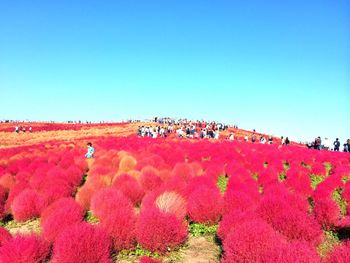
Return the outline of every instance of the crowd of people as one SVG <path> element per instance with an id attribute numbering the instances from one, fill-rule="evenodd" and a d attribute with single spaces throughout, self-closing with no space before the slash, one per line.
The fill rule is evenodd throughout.
<path id="1" fill-rule="evenodd" d="M 203 139 L 206 138 L 219 139 L 220 133 L 228 128 L 228 126 L 222 123 L 213 122 L 197 121 L 192 121 L 185 119 L 181 119 L 177 120 L 169 118 L 155 118 L 154 121 L 157 125 L 149 126 L 138 126 L 138 137 L 150 137 L 154 138 L 161 137 L 167 137 L 169 134 L 176 133 L 177 136 L 181 138 L 199 138 Z"/>
<path id="2" fill-rule="evenodd" d="M 186 119 L 160 118 L 155 117 L 154 121 L 155 125 L 145 126 L 139 126 L 137 133 L 139 137 L 150 137 L 154 138 L 161 137 L 167 137 L 169 134 L 176 133 L 177 137 L 184 138 L 198 138 L 202 139 L 206 138 L 213 139 L 219 139 L 221 132 L 230 128 L 238 129 L 238 125 L 231 126 L 213 121 L 209 122 L 203 121 L 193 121 Z M 247 142 L 269 144 L 278 143 L 282 145 L 289 145 L 291 142 L 288 137 L 283 136 L 279 139 L 275 139 L 273 136 L 269 136 L 256 134 L 254 129 L 250 136 L 246 135 L 242 138 L 237 138 L 234 132 L 230 132 L 224 139 L 231 140 L 243 140 Z M 326 150 L 341 151 L 341 144 L 338 138 L 332 143 L 327 137 L 322 141 L 320 136 L 310 143 L 307 143 L 307 147 L 310 148 L 320 150 Z M 343 145 L 343 152 L 350 152 L 350 138 Z"/>
<path id="3" fill-rule="evenodd" d="M 328 150 L 337 151 L 341 151 L 341 144 L 338 137 L 337 137 L 333 143 L 327 137 L 322 141 L 321 137 L 319 135 L 315 140 L 307 144 L 307 147 L 311 149 L 322 150 Z M 350 139 L 347 139 L 345 143 L 344 142 L 342 151 L 345 152 L 350 152 Z"/>

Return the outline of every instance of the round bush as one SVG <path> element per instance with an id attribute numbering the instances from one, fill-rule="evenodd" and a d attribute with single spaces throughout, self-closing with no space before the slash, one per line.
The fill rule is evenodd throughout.
<path id="1" fill-rule="evenodd" d="M 160 253 L 164 253 L 175 248 L 180 245 L 186 240 L 187 234 L 187 227 L 185 223 L 177 218 L 174 214 L 164 213 L 155 208 L 150 208 L 141 212 L 138 220 L 136 229 L 137 241 L 145 248 L 151 251 L 155 251 Z"/>
<path id="2" fill-rule="evenodd" d="M 84 223 L 79 223 L 66 228 L 57 238 L 54 243 L 53 252 L 52 263 L 93 263 L 97 262 L 104 263 L 109 263 L 113 261 L 110 259 L 111 247 L 111 241 L 106 231 L 99 227 Z"/>
<path id="3" fill-rule="evenodd" d="M 36 235 L 25 236 L 21 235 L 17 235 L 12 239 L 5 243 L 0 249 L 0 262 L 5 263 L 23 262 L 30 263 L 42 263 L 46 262 L 50 251 L 50 247 L 49 244 Z"/>

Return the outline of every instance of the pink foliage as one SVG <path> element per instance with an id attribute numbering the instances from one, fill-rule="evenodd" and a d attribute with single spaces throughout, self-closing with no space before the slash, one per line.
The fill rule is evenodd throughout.
<path id="1" fill-rule="evenodd" d="M 151 251 L 155 251 L 160 253 L 164 253 L 175 248 L 180 245 L 186 240 L 187 234 L 187 227 L 184 222 L 178 219 L 175 215 L 167 213 L 162 212 L 155 208 L 142 211 L 139 217 L 136 229 L 137 241 L 145 248 Z"/>
<path id="2" fill-rule="evenodd" d="M 0 247 L 2 246 L 12 238 L 11 234 L 6 229 L 2 227 L 0 227 Z"/>
<path id="3" fill-rule="evenodd" d="M 328 263 L 346 263 L 350 262 L 350 241 L 347 241 L 343 243 L 334 248 L 326 257 L 325 262 Z"/>
<path id="4" fill-rule="evenodd" d="M 28 220 L 35 217 L 39 217 L 41 212 L 45 208 L 46 204 L 44 198 L 35 191 L 30 189 L 26 189 L 16 196 L 13 201 L 11 206 L 11 210 L 14 218 L 16 221 L 21 222 Z"/>
<path id="5" fill-rule="evenodd" d="M 58 200 L 52 204 L 44 210 L 41 216 L 41 220 L 42 234 L 47 240 L 52 241 L 66 228 L 73 224 L 81 222 L 83 219 L 85 212 L 81 206 L 71 198 L 63 198 Z"/>
<path id="6" fill-rule="evenodd" d="M 97 262 L 106 263 L 111 263 L 110 255 L 111 251 L 111 242 L 109 236 L 102 228 L 84 223 L 79 223 L 66 228 L 57 238 L 54 244 L 53 249 L 52 263 L 70 263 L 74 262 L 79 263 L 93 263 Z"/>
<path id="7" fill-rule="evenodd" d="M 101 220 L 106 217 L 111 213 L 120 209 L 124 209 L 124 208 L 129 210 L 133 208 L 131 201 L 115 188 L 104 188 L 96 193 L 92 198 L 91 201 L 91 210 L 95 216 L 99 218 Z"/>
<path id="8" fill-rule="evenodd" d="M 127 208 L 122 208 L 112 212 L 101 220 L 100 224 L 108 233 L 111 237 L 113 242 L 113 246 L 114 250 L 119 251 L 125 249 L 130 249 L 134 247 L 136 243 L 136 222 L 137 218 L 134 213 L 133 209 Z"/>
<path id="9" fill-rule="evenodd" d="M 314 202 L 314 209 L 313 211 L 316 219 L 323 227 L 327 229 L 331 229 L 341 217 L 341 214 L 340 209 L 337 203 L 329 198 L 324 198 L 320 199 L 315 199 Z"/>
<path id="10" fill-rule="evenodd" d="M 210 187 L 200 186 L 198 188 L 193 190 L 193 192 L 189 195 L 187 208 L 189 216 L 192 221 L 200 223 L 215 224 L 220 219 L 222 211 L 222 206 L 223 202 L 222 197 L 218 189 L 213 187 L 209 188 Z"/>
<path id="11" fill-rule="evenodd" d="M 12 239 L 5 243 L 0 249 L 0 262 L 5 263 L 23 262 L 30 263 L 42 263 L 46 262 L 48 256 L 50 251 L 50 247 L 48 243 L 39 237 L 35 235 L 26 236 L 18 235 Z"/>
<path id="12" fill-rule="evenodd" d="M 154 259 L 147 256 L 143 256 L 142 258 L 141 256 L 139 263 L 162 263 L 162 261 L 160 260 Z"/>
<path id="13" fill-rule="evenodd" d="M 144 191 L 138 182 L 135 178 L 127 174 L 123 174 L 121 175 L 116 177 L 116 178 L 113 183 L 113 187 L 117 189 L 127 197 L 129 198 L 134 205 L 140 204 L 142 199 L 144 195 Z"/>
<path id="14" fill-rule="evenodd" d="M 283 238 L 278 235 L 268 224 L 261 220 L 257 219 L 246 222 L 239 225 L 228 234 L 223 243 L 224 256 L 222 262 L 228 263 L 231 262 L 236 262 L 238 263 L 243 262 L 265 262 L 262 260 L 268 252 L 279 247 L 284 242 Z"/>

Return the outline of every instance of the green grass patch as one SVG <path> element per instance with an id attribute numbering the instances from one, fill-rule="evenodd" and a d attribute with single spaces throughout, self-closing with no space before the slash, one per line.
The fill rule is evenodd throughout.
<path id="1" fill-rule="evenodd" d="M 324 242 L 317 247 L 317 250 L 319 254 L 323 257 L 330 251 L 334 248 L 333 247 L 340 243 L 340 242 L 339 238 L 335 232 L 331 231 L 324 231 L 324 234 L 325 238 Z"/>
<path id="2" fill-rule="evenodd" d="M 346 214 L 346 208 L 347 204 L 345 200 L 343 200 L 341 196 L 342 191 L 343 190 L 338 188 L 338 189 L 335 190 L 332 194 L 332 199 L 339 205 L 342 215 L 345 216 Z"/>
<path id="3" fill-rule="evenodd" d="M 160 259 L 165 263 L 181 262 L 181 256 L 179 252 L 181 252 L 181 250 L 186 248 L 186 244 L 185 244 L 179 248 L 172 251 L 168 250 L 170 251 L 164 255 L 160 255 L 160 254 L 156 252 L 152 252 L 143 248 L 140 244 L 136 244 L 138 245 L 133 249 L 127 250 L 123 250 L 118 253 L 113 254 L 112 257 L 115 262 L 123 261 L 132 262 L 139 262 L 139 258 L 144 257 L 142 256 L 147 256 L 154 259 Z"/>
<path id="4" fill-rule="evenodd" d="M 218 225 L 214 225 L 210 226 L 203 224 L 195 223 L 191 223 L 189 226 L 189 231 L 191 235 L 195 237 L 200 236 L 211 235 L 216 233 L 218 228 Z"/>
<path id="5" fill-rule="evenodd" d="M 315 190 L 318 184 L 322 182 L 322 180 L 323 182 L 325 178 L 322 176 L 317 175 L 313 174 L 311 175 L 310 176 L 311 182 L 311 186 L 313 190 Z"/>
<path id="6" fill-rule="evenodd" d="M 284 170 L 288 170 L 290 168 L 290 164 L 288 162 L 284 162 L 283 165 Z"/>
<path id="7" fill-rule="evenodd" d="M 278 177 L 279 181 L 282 182 L 286 180 L 287 178 L 286 174 L 283 172 L 284 173 L 280 173 Z"/>
<path id="8" fill-rule="evenodd" d="M 221 176 L 219 176 L 218 179 L 217 184 L 222 194 L 223 193 L 225 192 L 227 188 L 228 180 L 229 178 L 227 176 L 223 175 Z"/>
<path id="9" fill-rule="evenodd" d="M 252 174 L 252 176 L 253 180 L 258 181 L 259 177 L 259 174 L 256 172 Z"/>
<path id="10" fill-rule="evenodd" d="M 325 162 L 324 164 L 326 171 L 326 175 L 328 176 L 329 175 L 332 168 L 332 164 L 328 162 Z"/>
<path id="11" fill-rule="evenodd" d="M 342 177 L 342 181 L 345 183 L 348 181 L 350 181 L 350 175 L 347 175 Z"/>
<path id="12" fill-rule="evenodd" d="M 99 219 L 93 215 L 91 211 L 87 211 L 85 215 L 85 221 L 86 221 L 91 224 L 95 224 L 99 223 Z"/>

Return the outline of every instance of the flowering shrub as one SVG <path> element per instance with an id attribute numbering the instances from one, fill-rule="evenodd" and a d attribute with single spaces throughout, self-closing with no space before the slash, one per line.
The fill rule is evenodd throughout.
<path id="1" fill-rule="evenodd" d="M 215 224 L 220 218 L 222 211 L 222 198 L 220 193 L 218 189 L 213 187 L 210 188 L 205 186 L 201 186 L 196 189 L 189 195 L 187 208 L 189 216 L 192 221 L 200 223 Z"/>
<path id="2" fill-rule="evenodd" d="M 73 224 L 78 223 L 82 221 L 85 213 L 82 207 L 71 198 L 62 198 L 53 203 L 42 212 L 41 219 L 42 234 L 47 240 L 52 241 L 66 228 Z"/>
<path id="3" fill-rule="evenodd" d="M 112 213 L 117 210 L 122 209 L 132 209 L 132 204 L 128 198 L 124 196 L 124 195 L 114 188 L 106 188 L 101 190 L 94 195 L 91 200 L 91 210 L 95 216 L 99 218 L 100 219 L 106 218 L 110 213 Z"/>
<path id="4" fill-rule="evenodd" d="M 216 224 L 220 224 L 217 233 L 223 244 L 223 262 L 321 262 L 315 250 L 323 240 L 323 230 L 341 231 L 348 230 L 350 225 L 349 209 L 350 205 L 350 156 L 346 153 L 308 150 L 294 143 L 288 146 L 255 144 L 240 141 L 244 135 L 252 136 L 249 132 L 235 129 L 235 141 L 217 140 L 178 139 L 173 133 L 166 138 L 139 138 L 135 135 L 129 136 L 118 136 L 132 134 L 139 124 L 80 125 L 71 132 L 72 126 L 57 126 L 67 130 L 63 133 L 50 125 L 35 125 L 52 131 L 48 133 L 24 134 L 0 133 L 0 140 L 6 147 L 0 149 L 0 218 L 21 221 L 40 216 L 41 232 L 38 238 L 41 242 L 55 244 L 52 258 L 45 257 L 44 262 L 89 262 L 99 258 L 101 262 L 110 262 L 110 248 L 117 252 L 140 247 L 163 254 L 180 246 L 186 241 L 188 222 L 192 232 L 206 228 L 216 231 Z M 341 239 L 338 246 L 326 256 L 324 262 L 347 261 L 347 242 Z M 98 218 L 98 227 L 82 223 L 85 213 L 88 209 Z M 87 139 L 92 142 L 96 150 L 94 158 L 87 161 L 84 157 Z M 14 240 L 6 230 L 0 228 L 0 246 L 6 246 Z M 35 258 L 37 249 L 32 247 L 25 249 L 27 258 Z M 19 262 L 21 255 L 14 253 L 14 262 Z M 92 222 L 89 210 L 86 220 Z M 222 139 L 228 131 L 222 131 Z M 73 236 L 70 241 L 69 230 Z"/>
<path id="5" fill-rule="evenodd" d="M 348 241 L 345 242 L 335 247 L 326 257 L 325 262 L 328 263 L 345 263 L 350 262 L 350 242 Z"/>
<path id="6" fill-rule="evenodd" d="M 12 203 L 11 208 L 12 213 L 15 220 L 20 222 L 28 220 L 35 217 L 39 217 L 41 213 L 41 212 L 46 205 L 46 203 L 43 197 L 39 195 L 36 191 L 29 189 L 25 189 L 27 190 L 24 190 L 19 194 L 15 197 Z"/>
<path id="7" fill-rule="evenodd" d="M 136 231 L 137 241 L 145 248 L 151 251 L 155 251 L 160 253 L 164 253 L 175 248 L 180 245 L 186 240 L 187 234 L 187 227 L 184 222 L 179 219 L 173 214 L 165 213 L 155 208 L 151 209 L 147 209 L 140 214 L 137 224 Z"/>
<path id="8" fill-rule="evenodd" d="M 0 247 L 2 246 L 13 237 L 11 235 L 5 228 L 1 227 L 0 227 Z"/>
<path id="9" fill-rule="evenodd" d="M 268 252 L 277 248 L 284 242 L 283 238 L 276 233 L 268 224 L 261 220 L 256 219 L 245 222 L 239 225 L 234 229 L 230 232 L 224 240 L 223 245 L 224 254 L 222 262 L 263 262 L 263 258 Z"/>
<path id="10" fill-rule="evenodd" d="M 48 256 L 50 251 L 50 247 L 49 244 L 36 235 L 25 236 L 21 235 L 17 235 L 12 239 L 6 242 L 0 249 L 0 262 L 5 263 L 21 262 L 32 263 L 42 263 L 46 262 Z"/>
<path id="11" fill-rule="evenodd" d="M 177 193 L 172 191 L 170 192 L 167 191 L 159 195 L 155 201 L 155 203 L 156 207 L 160 209 L 162 212 L 175 214 L 179 219 L 183 219 L 185 217 L 186 213 L 186 200 Z"/>
<path id="12" fill-rule="evenodd" d="M 73 262 L 90 263 L 97 262 L 108 263 L 113 261 L 110 259 L 111 247 L 111 243 L 107 233 L 101 228 L 84 223 L 78 223 L 67 228 L 59 235 L 54 243 L 52 261 L 54 263 L 69 263 Z"/>
<path id="13" fill-rule="evenodd" d="M 112 239 L 113 246 L 114 250 L 119 251 L 125 249 L 130 249 L 134 247 L 136 243 L 136 222 L 137 218 L 134 213 L 133 209 L 125 207 L 114 211 L 111 211 L 109 215 L 103 217 L 100 223 L 101 227 L 105 229 Z"/>

